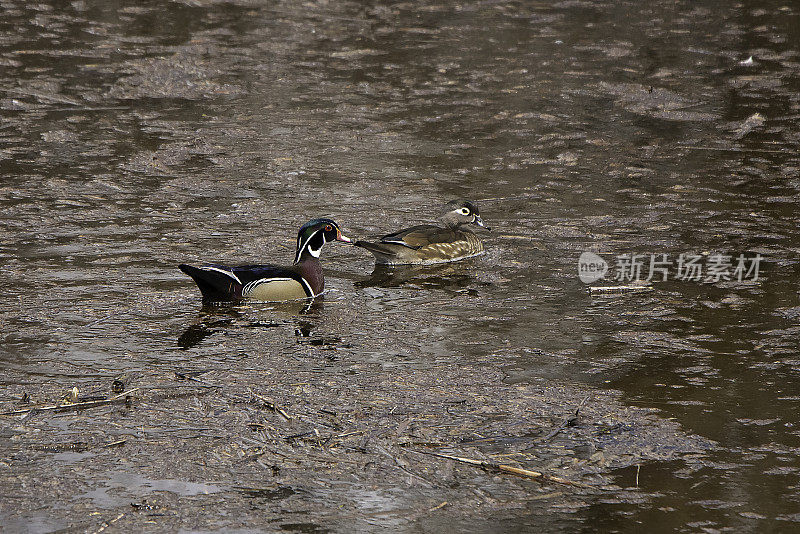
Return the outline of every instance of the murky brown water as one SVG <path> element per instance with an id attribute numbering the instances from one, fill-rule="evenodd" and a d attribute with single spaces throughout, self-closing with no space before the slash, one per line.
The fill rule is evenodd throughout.
<path id="1" fill-rule="evenodd" d="M 110 520 L 109 528 L 321 532 L 388 528 L 420 532 L 549 530 L 793 531 L 800 528 L 800 437 L 795 416 L 800 402 L 798 216 L 800 117 L 800 10 L 790 2 L 408 2 L 22 2 L 0 1 L 0 229 L 3 410 L 16 409 L 24 392 L 47 405 L 74 387 L 91 396 L 119 377 L 144 391 L 176 386 L 174 370 L 206 371 L 209 382 L 274 397 L 297 414 L 316 403 L 367 425 L 358 430 L 378 441 L 389 420 L 397 434 L 449 446 L 494 436 L 496 442 L 465 455 L 507 452 L 527 437 L 522 426 L 558 422 L 588 396 L 585 427 L 560 431 L 532 468 L 570 468 L 572 477 L 599 477 L 607 491 L 581 493 L 430 462 L 395 479 L 369 461 L 268 471 L 287 452 L 261 453 L 265 468 L 247 469 L 232 460 L 255 438 L 241 433 L 256 415 L 194 390 L 188 395 L 144 394 L 129 407 L 1 420 L 0 517 L 10 531 L 94 531 Z M 290 262 L 296 229 L 312 216 L 333 216 L 349 235 L 368 235 L 430 220 L 443 202 L 458 197 L 476 198 L 493 233 L 485 235 L 485 256 L 440 268 L 372 274 L 372 258 L 356 249 L 330 245 L 324 252 L 329 294 L 308 312 L 263 305 L 202 309 L 195 286 L 175 268 L 179 262 Z M 590 249 L 613 265 L 618 254 L 763 256 L 759 281 L 704 283 L 669 278 L 650 291 L 592 295 L 577 277 L 578 256 Z M 420 419 L 390 420 L 393 399 L 413 414 L 431 405 L 431 434 Z M 257 443 L 292 435 L 273 414 Z M 552 400 L 549 410 L 532 413 L 536 393 Z M 658 410 L 646 419 L 633 407 Z M 101 448 L 123 436 L 122 447 Z"/>

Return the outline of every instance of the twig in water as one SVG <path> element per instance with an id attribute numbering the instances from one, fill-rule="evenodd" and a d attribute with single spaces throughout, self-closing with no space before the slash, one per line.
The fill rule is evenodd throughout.
<path id="1" fill-rule="evenodd" d="M 66 411 L 74 409 L 80 409 L 106 405 L 127 397 L 133 392 L 139 390 L 139 388 L 132 389 L 107 399 L 72 403 L 39 407 L 34 407 L 0 413 L 0 415 L 5 416 L 21 415 L 33 412 L 56 411 Z"/>
<path id="2" fill-rule="evenodd" d="M 653 287 L 648 285 L 625 285 L 623 286 L 590 286 L 589 289 L 590 293 L 611 293 L 615 292 L 636 291 L 648 291 L 653 290 Z"/>
<path id="3" fill-rule="evenodd" d="M 443 501 L 443 502 L 436 506 L 429 509 L 428 511 L 429 513 L 440 509 L 447 505 L 448 503 L 447 501 Z"/>
<path id="4" fill-rule="evenodd" d="M 580 409 L 584 406 L 590 395 L 586 395 L 574 412 L 574 415 L 565 418 L 559 426 L 545 437 L 538 441 L 538 443 L 542 443 L 547 441 L 551 439 L 556 436 L 559 432 L 568 426 L 573 425 L 579 414 Z M 532 446 L 528 449 L 533 448 L 537 445 Z"/>
<path id="5" fill-rule="evenodd" d="M 332 438 L 339 439 L 355 435 L 363 434 L 364 432 L 363 430 L 359 430 L 357 431 L 353 431 L 333 436 L 332 437 Z"/>
<path id="6" fill-rule="evenodd" d="M 273 402 L 265 397 L 255 393 L 251 392 L 252 395 L 263 403 L 264 403 L 266 407 L 281 415 L 283 417 L 288 421 L 291 421 L 292 418 L 286 411 L 279 407 Z"/>
<path id="7" fill-rule="evenodd" d="M 411 471 L 396 457 L 391 454 L 385 449 L 379 446 L 375 448 L 378 450 L 378 451 L 394 461 L 396 467 L 407 474 L 411 477 L 420 481 L 428 487 L 435 487 L 435 484 L 423 477 Z"/>
<path id="8" fill-rule="evenodd" d="M 283 439 L 287 441 L 290 441 L 294 439 L 297 439 L 309 436 L 314 434 L 314 431 L 307 431 L 309 432 L 304 432 L 284 437 Z"/>
<path id="9" fill-rule="evenodd" d="M 107 528 L 125 516 L 125 513 L 120 513 L 119 515 L 112 519 L 103 523 L 99 528 L 91 533 L 92 534 L 98 534 L 102 532 Z"/>
<path id="10" fill-rule="evenodd" d="M 594 486 L 539 472 L 491 462 L 427 451 L 420 451 L 409 449 L 409 451 L 438 457 L 477 466 L 487 470 L 504 472 L 527 478 L 541 478 L 553 482 L 583 488 L 594 488 Z"/>
<path id="11" fill-rule="evenodd" d="M 224 386 L 209 383 L 192 375 L 195 374 L 203 374 L 209 371 L 196 372 L 192 373 L 188 372 L 180 372 L 176 370 L 174 372 L 177 378 L 191 381 L 196 382 L 200 384 L 204 387 L 215 388 L 221 388 Z"/>

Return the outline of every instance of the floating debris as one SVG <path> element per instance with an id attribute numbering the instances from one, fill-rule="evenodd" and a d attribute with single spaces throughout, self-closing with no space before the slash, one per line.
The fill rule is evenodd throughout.
<path id="1" fill-rule="evenodd" d="M 612 286 L 589 286 L 590 293 L 608 294 L 626 292 L 633 292 L 650 291 L 654 289 L 650 284 L 632 284 L 628 285 Z"/>
<path id="2" fill-rule="evenodd" d="M 757 112 L 750 116 L 739 124 L 739 125 L 734 132 L 734 139 L 741 139 L 754 130 L 760 127 L 765 123 L 766 119 L 762 114 Z"/>

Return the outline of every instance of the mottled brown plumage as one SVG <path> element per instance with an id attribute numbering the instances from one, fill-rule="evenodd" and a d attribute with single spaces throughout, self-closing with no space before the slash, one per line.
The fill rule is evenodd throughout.
<path id="1" fill-rule="evenodd" d="M 453 261 L 480 254 L 484 250 L 481 242 L 475 234 L 462 226 L 469 224 L 475 224 L 488 230 L 480 216 L 477 206 L 469 201 L 454 201 L 445 205 L 445 212 L 441 219 L 442 225 L 418 225 L 390 234 L 385 235 L 373 241 L 358 240 L 355 245 L 370 251 L 375 257 L 376 263 L 393 265 L 398 264 L 429 264 Z"/>

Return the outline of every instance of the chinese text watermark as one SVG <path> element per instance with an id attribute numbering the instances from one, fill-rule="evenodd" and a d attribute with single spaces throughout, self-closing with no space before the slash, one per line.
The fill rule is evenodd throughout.
<path id="1" fill-rule="evenodd" d="M 591 252 L 583 252 L 578 260 L 578 272 L 580 280 L 586 284 L 605 278 L 624 283 L 636 282 L 667 281 L 671 276 L 674 280 L 710 283 L 733 280 L 741 282 L 746 280 L 755 281 L 759 279 L 760 267 L 764 257 L 757 253 L 749 256 L 743 254 L 735 255 L 715 254 L 704 255 L 680 253 L 677 257 L 666 254 L 624 254 L 615 256 L 613 268 L 600 256 Z"/>

